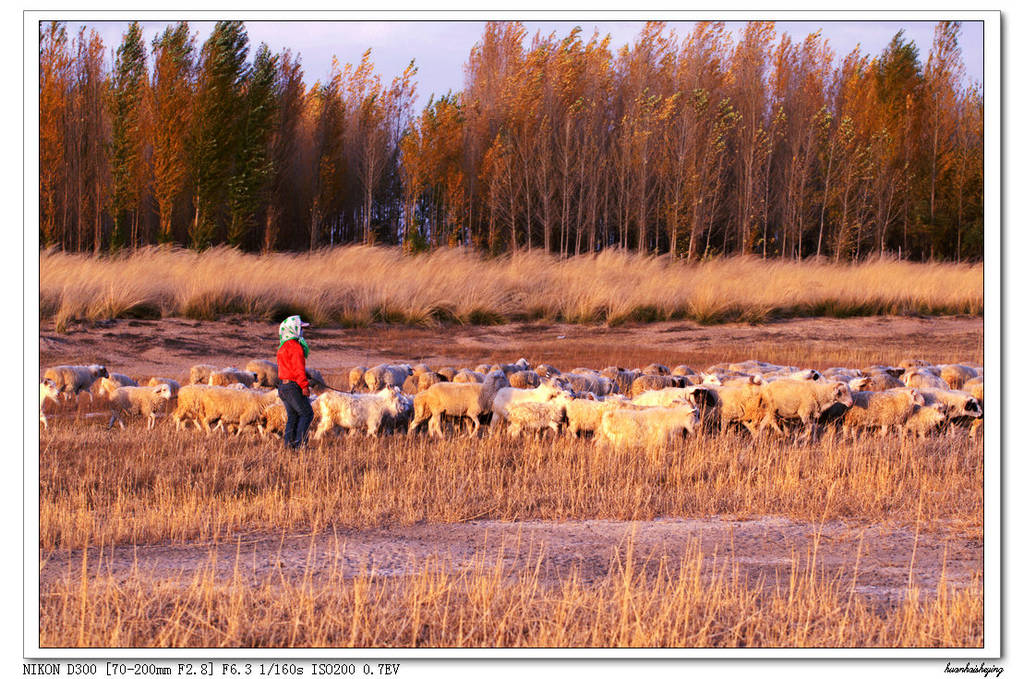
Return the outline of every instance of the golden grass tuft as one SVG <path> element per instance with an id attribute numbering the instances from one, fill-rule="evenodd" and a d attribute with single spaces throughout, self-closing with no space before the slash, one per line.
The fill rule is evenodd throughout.
<path id="1" fill-rule="evenodd" d="M 447 322 L 487 324 L 539 319 L 577 323 L 651 321 L 688 318 L 707 324 L 733 321 L 756 322 L 788 316 L 853 316 L 883 314 L 982 314 L 983 306 L 982 264 L 913 263 L 882 258 L 855 264 L 836 264 L 825 261 L 767 261 L 751 257 L 735 257 L 692 264 L 614 250 L 562 260 L 540 252 L 525 252 L 489 259 L 465 249 L 443 249 L 415 256 L 404 255 L 398 248 L 346 246 L 300 254 L 278 253 L 258 256 L 223 247 L 200 252 L 168 247 L 149 247 L 115 256 L 94 257 L 49 249 L 40 253 L 40 314 L 63 328 L 73 321 L 128 317 L 182 316 L 207 320 L 234 313 L 272 321 L 296 312 L 320 325 L 363 326 L 374 322 L 419 325 Z"/>

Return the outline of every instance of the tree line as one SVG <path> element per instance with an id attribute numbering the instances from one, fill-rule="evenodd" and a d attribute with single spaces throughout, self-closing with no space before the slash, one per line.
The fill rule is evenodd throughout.
<path id="1" fill-rule="evenodd" d="M 396 244 L 413 251 L 444 245 L 467 245 L 495 254 L 537 247 L 564 257 L 614 247 L 693 260 L 729 253 L 788 258 L 822 256 L 845 262 L 886 252 L 910 259 L 981 259 L 983 252 L 983 91 L 965 79 L 958 22 L 939 22 L 927 58 L 899 32 L 876 58 L 856 50 L 839 58 L 818 31 L 797 43 L 769 22 L 748 22 L 735 39 L 722 22 L 701 22 L 686 36 L 650 21 L 632 43 L 613 51 L 609 34 L 533 35 L 517 22 L 490 22 L 467 57 L 463 90 L 433 97 L 418 111 L 414 63 L 388 83 L 376 71 L 368 49 L 358 64 L 333 64 L 328 79 L 306 85 L 300 60 L 287 49 L 275 54 L 263 43 L 252 54 L 243 22 L 221 21 L 201 46 L 185 21 L 168 27 L 147 46 L 138 23 L 131 23 L 106 70 L 105 47 L 96 32 L 82 28 L 72 39 L 60 21 L 40 24 L 39 145 L 40 245 L 97 253 L 162 242 L 199 249 L 224 243 L 251 251 L 299 250 L 346 243 Z"/>

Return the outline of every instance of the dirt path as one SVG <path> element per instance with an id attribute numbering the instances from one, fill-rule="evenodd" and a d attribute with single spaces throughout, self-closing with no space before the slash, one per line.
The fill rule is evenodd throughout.
<path id="1" fill-rule="evenodd" d="M 815 549 L 815 538 L 820 528 L 816 561 L 828 577 L 837 577 L 848 588 L 855 566 L 858 572 L 856 590 L 880 606 L 890 606 L 904 596 L 913 553 L 915 583 L 927 594 L 933 594 L 945 564 L 945 579 L 955 587 L 966 586 L 982 566 L 982 543 L 951 533 L 922 533 L 915 539 L 914 529 L 848 525 L 831 521 L 822 526 L 776 517 L 764 517 L 756 520 L 670 519 L 636 522 L 603 520 L 502 522 L 482 521 L 442 525 L 430 524 L 371 530 L 344 530 L 318 535 L 248 535 L 215 543 L 161 544 L 107 548 L 101 558 L 96 549 L 89 554 L 91 567 L 116 578 L 127 578 L 136 563 L 141 576 L 160 580 L 175 579 L 185 587 L 199 570 L 213 569 L 219 582 L 229 582 L 236 570 L 252 582 L 261 581 L 279 568 L 286 577 L 301 577 L 308 569 L 313 578 L 324 577 L 333 570 L 346 577 L 372 572 L 382 577 L 415 574 L 431 559 L 454 571 L 475 568 L 491 569 L 499 558 L 507 575 L 540 564 L 540 578 L 554 584 L 577 569 L 584 584 L 606 575 L 617 554 L 624 556 L 631 542 L 635 561 L 654 574 L 663 558 L 671 572 L 695 545 L 703 552 L 706 568 L 738 566 L 740 577 L 752 584 L 764 577 L 766 588 L 786 584 L 794 556 L 807 565 Z M 59 551 L 40 555 L 41 591 L 57 579 L 78 577 L 82 562 L 81 551 Z"/>

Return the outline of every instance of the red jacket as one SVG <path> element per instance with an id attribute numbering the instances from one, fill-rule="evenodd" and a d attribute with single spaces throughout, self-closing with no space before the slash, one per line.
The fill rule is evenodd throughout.
<path id="1" fill-rule="evenodd" d="M 305 370 L 305 357 L 303 348 L 297 340 L 292 339 L 281 345 L 277 352 L 277 359 L 279 378 L 282 382 L 287 381 L 294 381 L 302 391 L 303 395 L 309 396 L 308 381 Z"/>

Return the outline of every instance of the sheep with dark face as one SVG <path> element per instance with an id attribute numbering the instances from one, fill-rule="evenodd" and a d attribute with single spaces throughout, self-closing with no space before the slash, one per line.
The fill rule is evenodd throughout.
<path id="1" fill-rule="evenodd" d="M 818 380 L 814 381 L 791 379 L 781 379 L 764 384 L 762 391 L 762 398 L 765 415 L 759 427 L 759 433 L 770 427 L 780 434 L 784 433 L 777 421 L 799 419 L 805 430 L 805 436 L 812 440 L 816 438 L 818 433 L 818 421 L 822 413 L 837 405 L 841 405 L 848 408 L 854 403 L 849 386 L 844 383 Z"/>
<path id="2" fill-rule="evenodd" d="M 894 389 L 880 392 L 860 391 L 852 393 L 853 403 L 845 412 L 842 420 L 844 436 L 853 436 L 853 432 L 878 428 L 880 436 L 885 436 L 890 429 L 903 429 L 907 421 L 918 408 L 925 405 L 925 399 L 917 389 Z"/>

